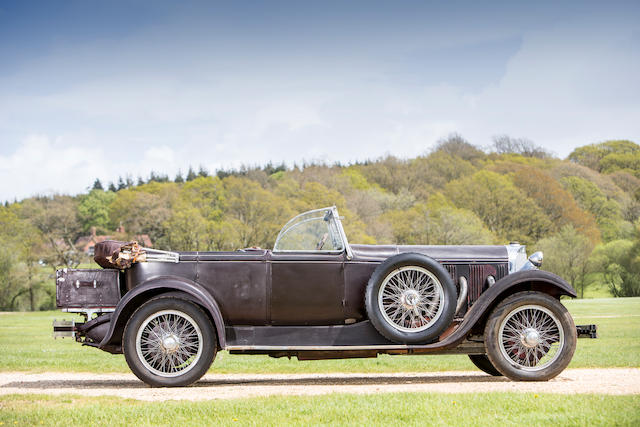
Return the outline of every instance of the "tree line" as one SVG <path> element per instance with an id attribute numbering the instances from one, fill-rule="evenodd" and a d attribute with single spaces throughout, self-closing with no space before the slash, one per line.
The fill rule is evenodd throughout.
<path id="1" fill-rule="evenodd" d="M 55 307 L 54 271 L 61 267 L 74 267 L 92 262 L 76 245 L 77 239 L 92 231 L 125 240 L 147 233 L 156 248 L 171 250 L 221 251 L 253 246 L 271 248 L 281 226 L 293 215 L 313 208 L 336 205 L 345 218 L 343 222 L 350 242 L 377 244 L 505 244 L 513 240 L 528 245 L 528 251 L 545 250 L 544 268 L 565 277 L 581 293 L 594 282 L 605 283 L 612 296 L 640 296 L 640 146 L 630 141 L 608 141 L 576 148 L 565 160 L 557 158 L 528 140 L 502 136 L 495 138 L 493 147 L 484 150 L 453 134 L 424 155 L 404 160 L 392 156 L 348 165 L 307 164 L 291 167 L 270 164 L 212 173 L 201 167 L 169 180 L 168 175 L 154 172 L 147 179 L 126 177 L 104 187 L 98 179 L 84 194 L 35 196 L 0 207 L 0 310 L 35 310 Z"/>

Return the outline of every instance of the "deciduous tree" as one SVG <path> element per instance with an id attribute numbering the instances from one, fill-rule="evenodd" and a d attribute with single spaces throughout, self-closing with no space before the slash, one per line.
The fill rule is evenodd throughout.
<path id="1" fill-rule="evenodd" d="M 449 183 L 445 188 L 445 192 L 458 207 L 472 210 L 481 219 L 488 229 L 497 234 L 501 239 L 509 241 L 515 240 L 525 243 L 532 243 L 548 233 L 552 228 L 552 224 L 538 205 L 532 200 L 516 188 L 509 179 L 494 172 L 482 170 L 469 177 L 463 178 Z"/>
<path id="2" fill-rule="evenodd" d="M 544 253 L 543 269 L 550 271 L 564 278 L 572 284 L 578 291 L 580 298 L 584 298 L 584 290 L 589 284 L 587 278 L 589 273 L 593 271 L 593 265 L 590 256 L 594 245 L 587 237 L 583 235 L 570 225 L 565 225 L 556 235 L 542 239 L 536 244 L 536 248 L 542 250 Z"/>
<path id="3" fill-rule="evenodd" d="M 113 225 L 109 216 L 109 207 L 115 198 L 115 193 L 109 191 L 93 190 L 87 194 L 78 196 L 78 217 L 81 223 L 83 232 L 87 232 L 92 227 L 96 227 L 103 232 L 112 231 Z"/>

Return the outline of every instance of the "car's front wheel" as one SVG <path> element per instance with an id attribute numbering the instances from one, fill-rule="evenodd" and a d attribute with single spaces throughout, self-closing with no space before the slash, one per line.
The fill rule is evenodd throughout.
<path id="1" fill-rule="evenodd" d="M 136 310 L 126 325 L 123 340 L 123 349 L 126 360 L 133 373 L 140 379 L 151 386 L 162 387 L 176 387 L 189 385 L 202 377 L 210 366 L 215 356 L 217 345 L 214 329 L 208 317 L 200 308 L 191 302 L 173 297 L 164 297 L 160 296 L 146 303 Z"/>
<path id="2" fill-rule="evenodd" d="M 545 381 L 555 377 L 569 364 L 576 348 L 577 338 L 576 328 L 572 318 L 567 309 L 555 298 L 549 295 L 537 292 L 520 292 L 507 298 L 496 307 L 490 315 L 485 328 L 485 341 L 488 359 L 497 370 L 510 379 L 524 381 Z"/>

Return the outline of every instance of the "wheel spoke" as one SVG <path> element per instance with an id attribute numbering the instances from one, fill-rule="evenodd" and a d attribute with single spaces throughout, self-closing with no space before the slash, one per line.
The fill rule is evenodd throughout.
<path id="1" fill-rule="evenodd" d="M 408 332 L 414 332 L 426 329 L 439 317 L 442 311 L 442 300 L 444 292 L 442 285 L 432 273 L 422 267 L 414 266 L 406 266 L 393 271 L 385 278 L 379 290 L 378 301 L 380 310 L 385 320 L 396 329 Z"/>
<path id="2" fill-rule="evenodd" d="M 198 326 L 189 316 L 181 312 L 173 310 L 167 310 L 150 316 L 144 321 L 139 330 L 136 341 L 137 351 L 143 365 L 156 375 L 165 376 L 172 376 L 181 375 L 195 365 L 203 349 L 202 335 Z"/>
<path id="3" fill-rule="evenodd" d="M 549 309 L 541 306 L 530 305 L 521 307 L 515 309 L 504 318 L 500 327 L 499 344 L 502 355 L 512 364 L 525 369 L 534 371 L 543 369 L 556 360 L 564 344 L 564 337 L 560 323 Z"/>

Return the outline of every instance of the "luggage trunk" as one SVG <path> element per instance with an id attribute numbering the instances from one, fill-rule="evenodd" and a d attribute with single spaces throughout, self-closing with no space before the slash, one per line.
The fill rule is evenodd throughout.
<path id="1" fill-rule="evenodd" d="M 66 269 L 56 270 L 56 302 L 58 308 L 114 308 L 121 298 L 120 277 L 120 271 L 116 269 Z"/>

